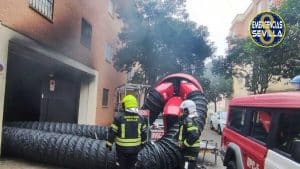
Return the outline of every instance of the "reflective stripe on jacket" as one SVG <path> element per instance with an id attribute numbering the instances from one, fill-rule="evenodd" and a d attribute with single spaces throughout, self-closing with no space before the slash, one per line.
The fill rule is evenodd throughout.
<path id="1" fill-rule="evenodd" d="M 115 117 L 113 122 L 111 125 L 111 129 L 109 133 L 109 137 L 107 141 L 107 146 L 111 146 L 114 141 L 118 147 L 125 148 L 134 148 L 139 146 L 145 142 L 146 141 L 147 133 L 147 124 L 146 124 L 144 119 L 139 114 L 131 112 L 121 112 Z"/>
<path id="2" fill-rule="evenodd" d="M 185 148 L 200 148 L 200 133 L 199 129 L 196 124 L 192 118 L 186 117 L 183 122 L 180 126 L 178 140 L 180 145 L 184 145 Z"/>

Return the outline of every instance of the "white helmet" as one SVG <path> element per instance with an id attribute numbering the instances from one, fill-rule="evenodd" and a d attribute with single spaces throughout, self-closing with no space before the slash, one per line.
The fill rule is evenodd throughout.
<path id="1" fill-rule="evenodd" d="M 196 105 L 194 101 L 190 100 L 186 100 L 182 102 L 180 106 L 180 109 L 184 110 L 187 109 L 189 114 L 194 114 L 192 113 L 196 112 Z"/>

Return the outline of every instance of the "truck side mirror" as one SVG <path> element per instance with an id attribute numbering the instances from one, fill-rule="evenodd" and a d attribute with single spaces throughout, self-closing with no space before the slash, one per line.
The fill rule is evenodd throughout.
<path id="1" fill-rule="evenodd" d="M 293 159 L 297 162 L 300 163 L 300 140 L 296 140 L 292 142 L 292 150 L 291 154 Z"/>

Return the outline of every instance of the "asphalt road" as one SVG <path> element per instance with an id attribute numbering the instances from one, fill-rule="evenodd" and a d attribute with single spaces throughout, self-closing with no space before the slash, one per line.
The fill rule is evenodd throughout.
<path id="1" fill-rule="evenodd" d="M 215 154 L 214 154 L 210 152 L 206 152 L 204 158 L 204 162 L 202 162 L 203 160 L 203 152 L 202 150 L 198 157 L 198 167 L 203 166 L 207 169 L 224 169 L 227 167 L 224 167 L 220 156 L 219 157 L 219 153 L 216 157 Z M 201 135 L 200 139 L 203 140 L 209 140 L 208 148 L 209 147 L 213 148 L 216 144 L 218 149 L 220 148 L 221 140 L 221 135 L 220 135 L 216 132 L 209 129 L 210 128 L 206 126 L 206 127 L 202 134 Z M 216 164 L 215 163 L 215 156 L 217 159 Z M 203 147 L 203 144 L 202 146 L 200 147 Z M 205 143 L 204 145 L 205 146 Z"/>
<path id="2" fill-rule="evenodd" d="M 3 169 L 62 169 L 60 168 L 46 165 L 37 163 L 30 162 L 22 160 L 10 159 L 0 159 L 0 168 Z M 203 157 L 203 153 L 199 153 L 198 167 L 203 166 L 207 169 L 225 169 L 225 168 L 222 164 L 222 162 L 220 156 L 217 156 L 217 163 L 218 164 L 214 165 L 215 157 L 215 155 L 209 152 L 206 152 L 205 155 L 204 159 L 204 163 L 202 162 Z M 207 127 L 206 127 L 201 136 L 201 140 L 212 140 L 213 142 L 208 143 L 211 145 L 216 145 L 213 143 L 217 143 L 217 147 L 219 148 L 221 140 L 221 136 L 216 133 L 218 132 L 212 131 Z M 202 168 L 200 169 L 205 169 L 203 168 Z"/>

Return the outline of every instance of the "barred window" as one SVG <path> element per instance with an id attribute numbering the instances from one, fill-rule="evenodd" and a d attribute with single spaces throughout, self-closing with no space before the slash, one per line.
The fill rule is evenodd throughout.
<path id="1" fill-rule="evenodd" d="M 54 0 L 29 0 L 29 6 L 34 10 L 43 16 L 52 21 L 53 19 L 53 14 Z"/>

